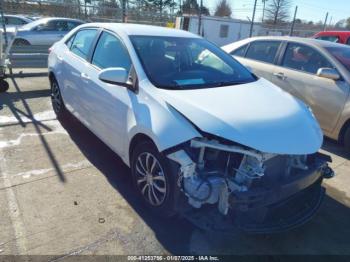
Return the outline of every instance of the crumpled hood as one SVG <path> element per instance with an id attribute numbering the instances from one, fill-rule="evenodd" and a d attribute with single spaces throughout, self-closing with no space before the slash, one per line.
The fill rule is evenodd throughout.
<path id="1" fill-rule="evenodd" d="M 246 84 L 213 88 L 193 90 L 160 90 L 162 96 L 165 101 L 187 118 L 201 130 L 244 145 L 266 153 L 287 154 L 310 154 L 318 151 L 322 144 L 323 138 L 322 132 L 317 122 L 312 114 L 306 106 L 301 102 L 271 83 L 264 79 L 259 79 L 258 81 Z"/>

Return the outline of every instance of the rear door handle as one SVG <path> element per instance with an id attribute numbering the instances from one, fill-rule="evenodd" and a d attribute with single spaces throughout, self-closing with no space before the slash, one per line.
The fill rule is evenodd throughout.
<path id="1" fill-rule="evenodd" d="M 63 61 L 64 60 L 62 56 L 58 55 L 57 54 L 57 58 L 59 61 Z"/>
<path id="2" fill-rule="evenodd" d="M 273 73 L 273 75 L 283 80 L 285 80 L 287 77 L 283 74 L 285 73 L 279 72 L 277 73 Z"/>

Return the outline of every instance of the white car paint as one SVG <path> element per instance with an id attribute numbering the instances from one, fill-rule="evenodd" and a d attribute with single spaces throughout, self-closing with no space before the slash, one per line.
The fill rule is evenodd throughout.
<path id="1" fill-rule="evenodd" d="M 58 81 L 65 104 L 72 113 L 104 142 L 122 157 L 123 161 L 129 166 L 129 146 L 132 139 L 136 134 L 145 134 L 153 140 L 160 151 L 167 149 L 201 135 L 192 123 L 203 131 L 221 136 L 225 138 L 263 152 L 286 154 L 307 154 L 316 152 L 322 144 L 322 134 L 317 122 L 310 111 L 300 102 L 274 85 L 263 79 L 249 84 L 207 89 L 179 91 L 163 90 L 155 87 L 148 79 L 129 39 L 129 35 L 172 36 L 193 38 L 197 36 L 185 31 L 142 25 L 95 23 L 79 26 L 54 45 L 49 56 L 49 71 L 54 73 Z M 64 43 L 76 31 L 87 27 L 105 28 L 117 34 L 124 43 L 128 51 L 139 80 L 139 92 L 134 92 L 124 87 L 104 83 L 98 79 L 98 70 L 93 66 L 72 54 Z M 61 61 L 70 61 L 68 67 Z M 88 75 L 88 79 L 82 79 L 83 74 Z"/>
<path id="2" fill-rule="evenodd" d="M 322 144 L 323 136 L 319 126 L 310 114 L 310 111 L 299 101 L 264 79 L 259 79 L 258 81 L 242 85 L 222 87 L 202 90 L 176 91 L 162 90 L 165 99 L 178 110 L 203 131 L 231 140 L 266 153 L 285 154 L 308 154 L 313 153 L 319 149 Z"/>

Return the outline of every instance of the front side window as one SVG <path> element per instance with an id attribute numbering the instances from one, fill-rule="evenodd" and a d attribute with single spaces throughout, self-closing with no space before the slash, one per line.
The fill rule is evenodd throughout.
<path id="1" fill-rule="evenodd" d="M 255 81 L 256 79 L 251 73 L 233 58 L 222 50 L 204 39 L 194 38 L 170 37 L 144 36 L 130 36 L 131 40 L 138 56 L 150 81 L 156 86 L 160 88 L 175 89 L 184 89 L 214 87 L 246 83 Z"/>
<path id="2" fill-rule="evenodd" d="M 70 48 L 73 53 L 79 56 L 84 59 L 87 59 L 88 57 L 89 52 L 91 48 L 92 43 L 96 35 L 97 30 L 95 29 L 85 29 L 77 32 L 72 43 Z"/>
<path id="3" fill-rule="evenodd" d="M 326 47 L 326 50 L 335 58 L 341 63 L 342 63 L 345 68 L 350 72 L 350 47 L 349 47 L 345 45 L 344 46 L 336 47 Z"/>
<path id="4" fill-rule="evenodd" d="M 74 21 L 67 21 L 67 31 L 69 31 L 82 24 L 82 23 Z"/>
<path id="5" fill-rule="evenodd" d="M 314 49 L 308 46 L 296 43 L 289 43 L 288 45 L 282 62 L 282 66 L 293 69 L 313 74 L 316 74 L 319 68 L 333 68 L 332 64 L 322 55 Z"/>
<path id="6" fill-rule="evenodd" d="M 230 54 L 235 56 L 244 57 L 245 55 L 248 44 L 245 45 L 231 52 Z"/>
<path id="7" fill-rule="evenodd" d="M 246 54 L 246 58 L 247 58 L 273 64 L 272 63 L 274 62 L 276 54 L 280 45 L 280 41 L 256 41 L 251 43 L 248 49 Z"/>
<path id="8" fill-rule="evenodd" d="M 350 45 L 350 37 L 349 37 L 346 42 L 346 45 Z"/>
<path id="9" fill-rule="evenodd" d="M 93 64 L 102 69 L 113 67 L 120 67 L 125 68 L 128 72 L 131 66 L 131 62 L 128 53 L 123 44 L 118 38 L 109 33 L 103 32 L 96 46 L 94 54 L 92 60 L 92 64 Z"/>

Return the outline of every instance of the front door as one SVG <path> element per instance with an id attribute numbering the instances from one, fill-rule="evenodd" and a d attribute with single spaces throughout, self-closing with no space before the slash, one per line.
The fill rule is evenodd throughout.
<path id="1" fill-rule="evenodd" d="M 334 66 L 319 51 L 309 46 L 297 43 L 288 43 L 286 50 L 280 65 L 275 68 L 271 81 L 293 95 L 299 98 L 311 107 L 321 127 L 326 133 L 330 133 L 336 125 L 346 100 L 348 92 L 348 86 L 346 82 L 341 80 L 336 81 L 317 76 L 317 72 L 319 68 L 331 68 Z"/>

